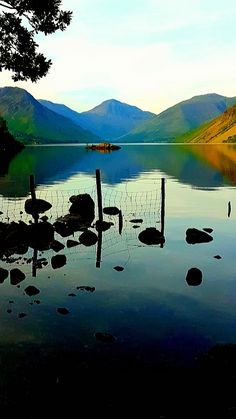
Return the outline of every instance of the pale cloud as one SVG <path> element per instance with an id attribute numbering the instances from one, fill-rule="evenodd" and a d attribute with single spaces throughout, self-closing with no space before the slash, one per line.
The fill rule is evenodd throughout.
<path id="1" fill-rule="evenodd" d="M 235 3 L 230 0 L 231 10 L 217 0 L 214 1 L 213 13 L 206 13 L 210 10 L 211 0 L 199 1 L 181 0 L 177 2 L 168 0 L 164 2 L 157 0 L 136 1 L 132 0 L 109 1 L 105 0 L 64 1 L 65 8 L 74 10 L 74 19 L 71 25 L 65 32 L 46 37 L 38 37 L 40 50 L 53 60 L 53 65 L 48 75 L 36 84 L 25 82 L 14 84 L 26 89 L 36 97 L 64 103 L 79 111 L 86 110 L 109 98 L 114 98 L 157 113 L 174 104 L 195 95 L 214 92 L 232 96 L 236 95 L 235 71 L 236 59 L 234 52 L 236 46 L 235 37 L 231 36 L 235 26 L 230 27 L 231 32 L 227 35 L 229 28 L 223 25 L 231 15 L 231 25 L 236 10 Z M 14 85 L 8 72 L 1 72 L 0 77 L 0 85 Z"/>

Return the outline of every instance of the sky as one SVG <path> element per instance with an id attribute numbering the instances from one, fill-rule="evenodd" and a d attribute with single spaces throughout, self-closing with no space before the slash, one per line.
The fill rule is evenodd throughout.
<path id="1" fill-rule="evenodd" d="M 26 89 L 35 97 L 64 104 L 79 112 L 88 110 L 105 100 L 113 98 L 148 111 L 158 113 L 179 102 L 201 94 L 216 93 L 228 96 L 236 96 L 236 0 L 230 0 L 69 0 L 63 0 L 62 9 L 73 11 L 72 23 L 65 31 L 46 36 L 38 35 L 39 50 L 52 59 L 53 64 L 48 75 L 36 83 L 26 82 L 13 82 L 10 72 L 4 71 L 0 72 L 0 86 L 14 86 Z"/>

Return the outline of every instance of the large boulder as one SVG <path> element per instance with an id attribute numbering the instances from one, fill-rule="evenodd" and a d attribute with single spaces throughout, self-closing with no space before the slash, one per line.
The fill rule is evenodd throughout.
<path id="1" fill-rule="evenodd" d="M 189 286 L 197 286 L 201 284 L 202 282 L 202 274 L 201 270 L 195 267 L 190 269 L 189 269 L 186 276 L 186 281 Z"/>
<path id="2" fill-rule="evenodd" d="M 82 219 L 91 223 L 94 219 L 95 215 L 95 204 L 93 200 L 89 194 L 85 193 L 85 194 L 74 195 L 69 198 L 69 199 L 72 204 L 69 209 L 70 214 L 79 216 Z"/>
<path id="3" fill-rule="evenodd" d="M 51 208 L 52 206 L 50 203 L 42 199 L 37 199 L 27 199 L 25 202 L 25 212 L 28 214 L 36 214 L 43 213 Z"/>
<path id="4" fill-rule="evenodd" d="M 143 243 L 149 245 L 159 245 L 164 243 L 165 241 L 165 239 L 162 233 L 154 227 L 149 227 L 139 233 L 138 239 Z"/>
<path id="5" fill-rule="evenodd" d="M 213 240 L 213 237 L 206 232 L 204 231 L 199 230 L 195 228 L 188 228 L 186 231 L 186 241 L 188 244 L 205 243 L 209 242 Z"/>
<path id="6" fill-rule="evenodd" d="M 29 246 L 35 249 L 40 250 L 48 250 L 50 247 L 51 242 L 54 240 L 54 229 L 52 225 L 50 223 L 46 222 L 42 222 L 40 223 L 32 224 L 29 226 L 28 235 L 28 242 Z"/>

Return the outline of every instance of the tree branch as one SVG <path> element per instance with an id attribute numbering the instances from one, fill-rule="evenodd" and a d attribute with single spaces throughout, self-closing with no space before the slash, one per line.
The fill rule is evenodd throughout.
<path id="1" fill-rule="evenodd" d="M 16 9 L 11 6 L 7 5 L 6 5 L 0 2 L 0 6 L 13 10 Z"/>

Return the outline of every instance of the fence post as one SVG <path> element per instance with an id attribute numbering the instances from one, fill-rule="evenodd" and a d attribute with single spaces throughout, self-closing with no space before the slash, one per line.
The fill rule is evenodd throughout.
<path id="1" fill-rule="evenodd" d="M 96 169 L 96 178 L 97 194 L 98 210 L 98 214 L 99 222 L 102 222 L 103 220 L 102 200 L 101 182 L 100 170 L 98 169 Z"/>
<path id="2" fill-rule="evenodd" d="M 100 268 L 101 259 L 102 249 L 102 227 L 103 217 L 102 198 L 101 181 L 100 170 L 98 169 L 96 169 L 96 181 L 97 193 L 98 213 L 98 227 L 99 225 L 98 232 L 97 252 L 96 263 L 96 267 L 99 268 Z"/>
<path id="3" fill-rule="evenodd" d="M 31 197 L 33 201 L 36 200 L 35 185 L 34 175 L 32 173 L 30 176 L 30 189 Z"/>
<path id="4" fill-rule="evenodd" d="M 161 181 L 161 233 L 164 238 L 165 217 L 165 178 L 162 178 Z M 163 247 L 163 243 L 162 242 L 161 247 Z"/>

